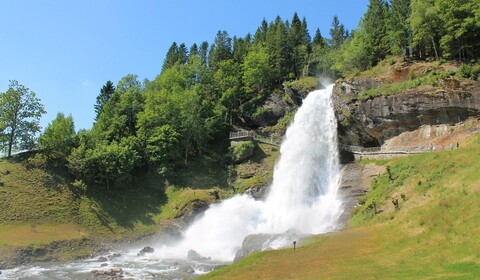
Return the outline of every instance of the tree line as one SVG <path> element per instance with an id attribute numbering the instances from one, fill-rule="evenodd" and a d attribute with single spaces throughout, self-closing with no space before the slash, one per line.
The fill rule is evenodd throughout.
<path id="1" fill-rule="evenodd" d="M 108 189 L 128 186 L 137 171 L 149 169 L 165 176 L 173 175 L 177 167 L 185 166 L 192 157 L 200 156 L 227 136 L 231 126 L 240 123 L 245 115 L 255 114 L 270 93 L 282 90 L 283 82 L 304 77 L 321 75 L 335 78 L 367 69 L 391 54 L 421 58 L 469 60 L 479 58 L 480 5 L 477 1 L 459 0 L 370 0 L 368 8 L 356 30 L 348 31 L 335 15 L 326 39 L 317 27 L 311 38 L 306 19 L 294 14 L 291 20 L 283 20 L 278 16 L 271 22 L 263 20 L 255 32 L 242 37 L 230 37 L 226 31 L 219 31 L 211 44 L 206 41 L 189 47 L 182 43 L 173 42 L 166 55 L 160 74 L 153 80 L 140 82 L 134 73 L 124 77 L 115 85 L 110 80 L 102 87 L 94 105 L 96 116 L 92 129 L 75 131 L 73 117 L 59 113 L 39 137 L 38 144 L 42 155 L 54 164 L 67 167 L 72 176 L 89 184 L 103 185 Z M 0 94 L 0 143 L 10 157 L 12 148 L 31 147 L 40 128 L 38 121 L 44 109 L 35 94 L 13 80 L 7 92 Z"/>

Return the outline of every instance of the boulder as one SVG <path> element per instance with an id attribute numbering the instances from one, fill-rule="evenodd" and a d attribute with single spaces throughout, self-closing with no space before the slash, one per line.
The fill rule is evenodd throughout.
<path id="1" fill-rule="evenodd" d="M 98 258 L 97 261 L 98 262 L 104 262 L 108 261 L 107 257 L 102 256 Z"/>
<path id="2" fill-rule="evenodd" d="M 144 256 L 145 254 L 152 253 L 154 252 L 154 248 L 150 247 L 151 246 L 147 246 L 145 247 L 137 253 L 137 256 Z"/>
<path id="3" fill-rule="evenodd" d="M 284 233 L 278 234 L 257 234 L 249 235 L 245 237 L 242 243 L 242 247 L 239 249 L 237 251 L 234 258 L 234 262 L 240 260 L 253 252 L 257 252 L 272 249 L 271 246 L 275 243 L 277 243 L 276 246 L 279 246 L 277 241 L 281 240 L 287 247 L 295 241 L 300 239 L 304 236 L 294 230 L 289 230 Z"/>
<path id="4" fill-rule="evenodd" d="M 210 260 L 210 257 L 204 257 L 199 254 L 199 253 L 194 250 L 190 249 L 187 254 L 187 259 L 195 261 Z"/>
<path id="5" fill-rule="evenodd" d="M 111 268 L 113 269 L 105 270 L 94 270 L 90 272 L 96 276 L 94 277 L 100 277 L 104 276 L 108 277 L 123 277 L 123 269 L 121 268 Z M 114 278 L 116 279 L 118 278 Z"/>

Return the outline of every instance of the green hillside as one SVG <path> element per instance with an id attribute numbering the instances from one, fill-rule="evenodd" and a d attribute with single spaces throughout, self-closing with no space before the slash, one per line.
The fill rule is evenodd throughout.
<path id="1" fill-rule="evenodd" d="M 154 173 L 141 173 L 137 175 L 135 182 L 130 188 L 107 191 L 100 187 L 98 191 L 87 191 L 77 188 L 63 168 L 51 166 L 34 154 L 25 154 L 8 159 L 0 159 L 0 254 L 0 265 L 3 260 L 10 262 L 12 253 L 19 249 L 28 250 L 38 248 L 48 248 L 54 242 L 65 242 L 66 251 L 47 252 L 32 256 L 31 260 L 68 259 L 90 254 L 99 243 L 123 239 L 134 239 L 160 231 L 163 227 L 168 226 L 171 220 L 186 214 L 191 210 L 195 201 L 204 201 L 209 204 L 214 202 L 219 198 L 229 197 L 238 191 L 267 184 L 271 179 L 274 162 L 279 153 L 277 148 L 268 145 L 260 144 L 255 146 L 254 152 L 248 161 L 231 166 L 229 173 L 215 156 L 207 154 L 200 158 L 192 159 L 190 165 L 180 170 L 178 175 L 166 180 Z M 77 244 L 77 249 L 73 252 L 67 247 Z"/>
<path id="2" fill-rule="evenodd" d="M 256 253 L 231 266 L 210 273 L 199 279 L 479 279 L 480 272 L 480 210 L 480 133 L 460 143 L 460 149 L 415 155 L 376 162 L 381 165 L 390 166 L 392 181 L 386 172 L 373 180 L 370 192 L 362 198 L 364 205 L 355 209 L 350 225 L 345 231 L 318 236 L 305 241 L 303 246 L 295 251 L 288 249 Z M 399 199 L 399 208 L 395 209 L 392 199 Z"/>

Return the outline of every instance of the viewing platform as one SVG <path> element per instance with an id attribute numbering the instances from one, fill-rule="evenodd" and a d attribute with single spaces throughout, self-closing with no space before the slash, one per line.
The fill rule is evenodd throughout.
<path id="1" fill-rule="evenodd" d="M 230 141 L 234 141 L 238 142 L 245 141 L 254 141 L 263 143 L 280 147 L 280 143 L 277 142 L 270 138 L 256 134 L 253 130 L 248 131 L 244 130 L 240 131 L 236 131 L 232 132 L 231 131 L 229 137 Z"/>

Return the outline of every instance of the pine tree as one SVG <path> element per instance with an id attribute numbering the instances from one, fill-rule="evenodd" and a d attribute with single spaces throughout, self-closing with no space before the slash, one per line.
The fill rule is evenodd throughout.
<path id="1" fill-rule="evenodd" d="M 335 49 L 339 49 L 343 43 L 345 36 L 345 29 L 343 24 L 341 24 L 336 14 L 333 18 L 332 22 L 332 26 L 330 30 L 330 37 L 331 37 L 330 41 L 330 45 Z"/>
<path id="2" fill-rule="evenodd" d="M 183 43 L 181 43 L 178 48 L 177 58 L 177 62 L 181 64 L 186 64 L 188 57 L 188 51 L 186 45 Z"/>
<path id="3" fill-rule="evenodd" d="M 261 23 L 261 25 L 257 30 L 254 36 L 254 40 L 253 43 L 257 44 L 262 43 L 265 41 L 268 30 L 269 27 L 267 22 L 264 17 Z"/>
<path id="4" fill-rule="evenodd" d="M 216 69 L 218 63 L 224 60 L 230 59 L 232 56 L 232 40 L 228 35 L 227 31 L 218 31 L 214 43 L 210 49 L 209 60 L 209 65 L 211 69 Z"/>
<path id="5" fill-rule="evenodd" d="M 208 42 L 204 41 L 201 45 L 199 51 L 200 61 L 202 65 L 207 65 L 208 58 L 209 44 Z"/>
<path id="6" fill-rule="evenodd" d="M 380 61 L 385 58 L 388 52 L 387 32 L 386 25 L 386 13 L 388 10 L 386 3 L 382 0 L 370 0 L 367 12 L 365 14 L 364 19 L 366 39 L 367 47 L 373 58 L 372 65 L 376 65 Z"/>
<path id="7" fill-rule="evenodd" d="M 321 48 L 325 47 L 325 40 L 322 36 L 319 28 L 317 28 L 312 42 L 313 47 L 317 46 Z"/>
<path id="8" fill-rule="evenodd" d="M 102 111 L 103 107 L 108 100 L 112 97 L 115 91 L 115 87 L 111 81 L 109 81 L 111 80 L 107 81 L 105 85 L 101 88 L 100 93 L 96 98 L 96 103 L 94 106 L 95 111 L 96 115 L 95 120 L 97 120 Z"/>
<path id="9" fill-rule="evenodd" d="M 178 50 L 179 52 L 178 46 L 176 42 L 173 42 L 168 51 L 165 59 L 163 64 L 162 71 L 163 72 L 167 69 L 175 65 L 175 64 L 178 60 Z"/>
<path id="10" fill-rule="evenodd" d="M 411 43 L 412 38 L 412 34 L 410 26 L 408 20 L 411 15 L 411 0 L 390 0 L 390 7 L 389 16 L 387 20 L 388 40 L 390 41 L 391 49 L 391 53 L 395 55 L 404 55 L 407 53 Z"/>

